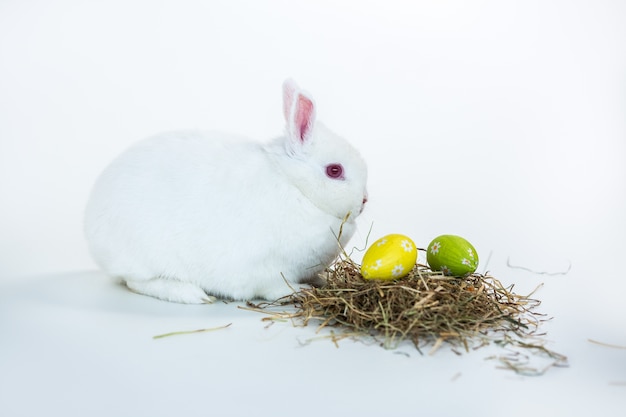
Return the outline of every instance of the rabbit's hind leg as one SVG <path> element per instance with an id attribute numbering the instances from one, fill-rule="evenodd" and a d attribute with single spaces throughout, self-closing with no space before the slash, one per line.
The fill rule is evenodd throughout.
<path id="1" fill-rule="evenodd" d="M 134 292 L 150 296 L 167 301 L 189 304 L 209 304 L 214 302 L 216 298 L 205 293 L 206 292 L 196 285 L 191 283 L 179 281 L 171 279 L 157 277 L 149 280 L 125 280 L 127 287 Z"/>

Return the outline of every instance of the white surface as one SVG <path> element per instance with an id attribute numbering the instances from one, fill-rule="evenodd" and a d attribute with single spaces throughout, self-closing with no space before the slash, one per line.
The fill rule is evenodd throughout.
<path id="1" fill-rule="evenodd" d="M 626 232 L 626 5 L 619 1 L 392 1 L 380 2 L 214 1 L 122 1 L 95 2 L 67 1 L 0 1 L 0 414 L 9 416 L 54 415 L 241 415 L 245 414 L 456 415 L 464 413 L 527 415 L 538 410 L 547 415 L 622 415 L 626 404 L 626 351 L 588 343 L 588 339 L 626 346 L 624 283 L 619 266 L 626 248 L 623 237 Z M 233 304 L 200 307 L 169 304 L 132 294 L 107 279 L 96 271 L 82 240 L 81 215 L 90 186 L 105 163 L 133 141 L 165 129 L 200 127 L 267 138 L 281 133 L 280 83 L 290 75 L 316 96 L 320 119 L 360 147 L 370 166 L 370 201 L 353 244 L 362 247 L 372 222 L 372 239 L 391 232 L 406 233 L 422 247 L 438 234 L 455 233 L 469 238 L 481 255 L 481 270 L 487 269 L 523 294 L 542 282 L 540 310 L 555 318 L 545 325 L 549 347 L 570 357 L 570 368 L 551 370 L 540 378 L 521 377 L 495 368 L 484 349 L 460 357 L 444 350 L 431 357 L 403 348 L 410 357 L 344 340 L 339 349 L 322 340 L 301 348 L 298 341 L 313 337 L 315 331 L 278 323 L 266 330 L 258 314 L 240 310 Z M 218 326 L 232 322 L 230 329 L 153 341 L 151 336 L 170 331 Z M 542 276 L 507 267 L 506 261 L 540 271 L 570 271 L 567 275 Z"/>

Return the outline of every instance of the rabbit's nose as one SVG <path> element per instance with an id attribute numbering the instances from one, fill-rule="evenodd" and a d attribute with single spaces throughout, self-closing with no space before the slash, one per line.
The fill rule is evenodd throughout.
<path id="1" fill-rule="evenodd" d="M 362 203 L 359 214 L 360 213 L 362 213 L 365 207 L 366 202 L 368 201 L 368 197 L 367 193 L 363 196 Z"/>

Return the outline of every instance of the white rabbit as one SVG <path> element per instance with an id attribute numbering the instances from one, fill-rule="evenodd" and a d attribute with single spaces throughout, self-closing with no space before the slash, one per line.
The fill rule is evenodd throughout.
<path id="1" fill-rule="evenodd" d="M 273 300 L 290 293 L 290 286 L 313 281 L 336 257 L 355 231 L 355 219 L 361 212 L 367 199 L 366 185 L 367 173 L 365 162 L 352 146 L 315 120 L 316 107 L 311 97 L 288 79 L 283 85 L 283 104 L 287 127 L 285 136 L 264 144 L 217 133 L 181 132 L 164 134 L 141 141 L 116 158 L 103 172 L 93 188 L 85 213 L 85 232 L 90 251 L 96 261 L 109 275 L 121 278 L 131 290 L 165 300 L 184 303 L 203 303 L 215 300 L 214 296 L 237 300 L 261 298 Z"/>

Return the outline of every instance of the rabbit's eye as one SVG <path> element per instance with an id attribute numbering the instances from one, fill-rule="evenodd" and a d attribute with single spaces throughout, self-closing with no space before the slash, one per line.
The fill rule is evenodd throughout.
<path id="1" fill-rule="evenodd" d="M 342 164 L 334 163 L 326 166 L 326 173 L 328 177 L 335 179 L 344 179 L 344 175 L 343 174 L 344 172 Z"/>

